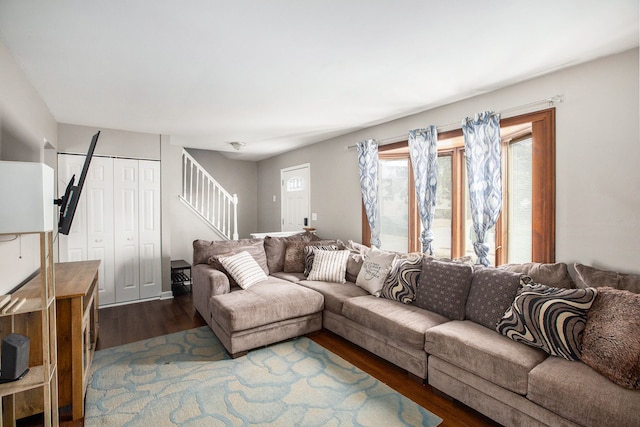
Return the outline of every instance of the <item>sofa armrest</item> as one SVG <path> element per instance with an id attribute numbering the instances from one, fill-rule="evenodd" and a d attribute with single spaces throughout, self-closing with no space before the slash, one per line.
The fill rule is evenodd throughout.
<path id="1" fill-rule="evenodd" d="M 210 317 L 209 308 L 209 301 L 212 296 L 224 294 L 230 292 L 230 285 L 229 280 L 226 274 L 206 264 L 197 264 L 192 267 L 192 298 L 195 307 L 206 320 Z"/>

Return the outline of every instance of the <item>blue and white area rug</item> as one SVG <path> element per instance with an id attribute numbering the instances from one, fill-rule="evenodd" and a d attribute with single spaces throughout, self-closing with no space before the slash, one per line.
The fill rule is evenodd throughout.
<path id="1" fill-rule="evenodd" d="M 211 330 L 207 326 L 95 352 L 86 396 L 85 426 L 362 426 L 437 426 L 441 419 L 344 360 L 304 337 L 252 351 L 242 358 L 230 359 Z"/>

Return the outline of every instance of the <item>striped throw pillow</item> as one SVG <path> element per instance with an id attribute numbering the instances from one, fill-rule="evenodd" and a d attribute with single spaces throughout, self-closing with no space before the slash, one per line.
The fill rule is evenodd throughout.
<path id="1" fill-rule="evenodd" d="M 308 276 L 308 280 L 333 282 L 338 283 L 346 283 L 346 278 L 345 280 L 347 262 L 350 252 L 347 250 L 317 250 L 315 253 L 315 257 L 312 268 Z"/>
<path id="2" fill-rule="evenodd" d="M 596 288 L 576 289 L 566 289 L 549 287 L 541 284 L 532 283 L 524 286 L 519 290 L 511 306 L 495 327 L 498 332 L 516 341 L 541 349 L 554 356 L 559 356 L 569 360 L 579 360 L 581 355 L 582 336 L 585 328 L 587 314 L 597 295 Z"/>
<path id="3" fill-rule="evenodd" d="M 304 248 L 304 255 L 305 259 L 304 264 L 304 275 L 308 276 L 312 268 L 315 257 L 315 252 L 318 250 L 339 250 L 338 246 L 334 245 L 325 245 L 317 246 L 308 246 Z"/>
<path id="4" fill-rule="evenodd" d="M 218 260 L 226 270 L 233 278 L 242 289 L 247 289 L 257 283 L 268 279 L 268 278 L 264 271 L 260 266 L 248 252 L 244 251 L 227 257 L 220 257 Z"/>

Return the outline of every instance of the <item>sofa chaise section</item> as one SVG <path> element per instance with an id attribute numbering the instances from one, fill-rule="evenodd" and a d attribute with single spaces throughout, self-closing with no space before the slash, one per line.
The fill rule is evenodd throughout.
<path id="1" fill-rule="evenodd" d="M 271 276 L 267 281 L 256 284 L 245 290 L 212 296 L 209 301 L 210 310 L 212 321 L 210 326 L 233 358 L 244 354 L 251 349 L 320 330 L 322 326 L 322 312 L 324 305 L 323 296 L 311 290 Z"/>

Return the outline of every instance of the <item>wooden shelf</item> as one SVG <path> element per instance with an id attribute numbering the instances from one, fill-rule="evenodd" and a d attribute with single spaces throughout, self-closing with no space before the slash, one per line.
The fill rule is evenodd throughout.
<path id="1" fill-rule="evenodd" d="M 44 426 L 58 426 L 57 360 L 55 286 L 53 255 L 53 233 L 49 232 L 23 233 L 17 234 L 38 234 L 40 238 L 40 270 L 35 280 L 36 286 L 26 285 L 12 294 L 12 300 L 25 297 L 26 301 L 14 312 L 0 313 L 0 340 L 13 332 L 29 337 L 30 342 L 29 363 L 29 370 L 23 378 L 12 382 L 0 384 L 0 395 L 2 399 L 2 410 L 1 425 L 16 425 L 16 419 L 26 416 L 21 411 L 25 400 L 32 411 L 34 407 L 44 414 Z"/>
<path id="2" fill-rule="evenodd" d="M 5 396 L 22 392 L 24 391 L 42 386 L 48 382 L 48 378 L 45 379 L 43 364 L 38 366 L 33 366 L 29 368 L 29 372 L 21 379 L 13 382 L 0 384 L 0 396 Z"/>

